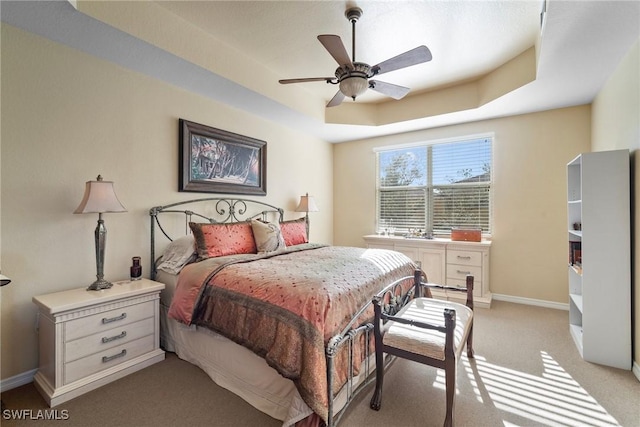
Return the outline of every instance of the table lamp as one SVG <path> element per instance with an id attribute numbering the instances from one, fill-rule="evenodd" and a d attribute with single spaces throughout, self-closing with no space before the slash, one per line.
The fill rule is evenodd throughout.
<path id="1" fill-rule="evenodd" d="M 318 212 L 319 210 L 312 196 L 307 193 L 305 195 L 300 197 L 299 203 L 295 211 L 298 212 L 305 212 L 305 219 L 306 227 L 307 239 L 309 239 L 309 227 L 310 225 L 308 213 L 311 212 Z"/>
<path id="2" fill-rule="evenodd" d="M 103 274 L 106 239 L 106 230 L 102 216 L 103 213 L 112 212 L 126 212 L 126 210 L 119 201 L 114 191 L 113 182 L 109 181 L 104 181 L 99 174 L 96 181 L 87 181 L 86 183 L 84 196 L 80 204 L 73 214 L 98 213 L 98 222 L 95 231 L 95 248 L 96 256 L 97 280 L 88 287 L 87 290 L 98 290 L 107 289 L 113 286 L 110 282 L 106 281 Z"/>

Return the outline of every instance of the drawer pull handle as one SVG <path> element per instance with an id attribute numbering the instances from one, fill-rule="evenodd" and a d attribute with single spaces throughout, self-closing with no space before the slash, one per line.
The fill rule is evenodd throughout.
<path id="1" fill-rule="evenodd" d="M 457 273 L 460 274 L 470 275 L 472 273 L 469 271 L 465 271 L 457 270 Z"/>
<path id="2" fill-rule="evenodd" d="M 102 343 L 106 343 L 119 339 L 126 337 L 127 333 L 126 331 L 123 331 L 121 334 L 110 337 L 103 337 L 102 339 Z"/>
<path id="3" fill-rule="evenodd" d="M 102 362 L 105 363 L 109 362 L 117 358 L 123 357 L 127 354 L 126 349 L 123 349 L 121 352 L 112 356 L 106 357 L 108 356 L 103 356 L 102 358 Z"/>
<path id="4" fill-rule="evenodd" d="M 123 313 L 119 316 L 118 316 L 111 318 L 103 318 L 102 321 L 103 324 L 107 324 L 112 322 L 122 320 L 126 318 L 127 317 L 127 313 Z"/>
<path id="5" fill-rule="evenodd" d="M 462 259 L 470 260 L 471 258 L 471 256 L 463 256 L 457 255 L 457 258 Z"/>

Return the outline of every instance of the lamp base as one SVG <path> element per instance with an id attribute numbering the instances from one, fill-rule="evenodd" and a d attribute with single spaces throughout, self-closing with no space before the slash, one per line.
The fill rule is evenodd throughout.
<path id="1" fill-rule="evenodd" d="M 88 291 L 102 290 L 112 288 L 113 284 L 103 279 L 98 279 L 100 280 L 97 280 L 88 287 L 87 290 Z"/>

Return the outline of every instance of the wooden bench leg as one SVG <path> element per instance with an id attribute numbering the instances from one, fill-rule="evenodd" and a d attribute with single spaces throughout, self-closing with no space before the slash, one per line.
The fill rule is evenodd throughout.
<path id="1" fill-rule="evenodd" d="M 455 357 L 445 361 L 445 374 L 446 396 L 446 415 L 444 423 L 444 427 L 454 427 L 454 422 L 453 418 L 455 401 L 456 385 L 456 362 Z"/>
<path id="2" fill-rule="evenodd" d="M 467 295 L 466 304 L 472 311 L 474 308 L 473 297 L 474 281 L 474 277 L 470 275 L 466 275 L 466 281 Z M 467 355 L 470 359 L 474 357 L 473 344 L 473 319 L 472 317 L 468 335 L 467 340 Z"/>
<path id="3" fill-rule="evenodd" d="M 370 402 L 370 408 L 375 410 L 379 410 L 381 406 L 382 390 L 383 383 L 384 377 L 384 357 L 382 349 L 382 343 L 378 344 L 376 341 L 376 383 L 375 390 Z"/>
<path id="4" fill-rule="evenodd" d="M 474 358 L 473 341 L 473 319 L 470 326 L 469 333 L 467 339 L 467 357 L 470 358 Z"/>

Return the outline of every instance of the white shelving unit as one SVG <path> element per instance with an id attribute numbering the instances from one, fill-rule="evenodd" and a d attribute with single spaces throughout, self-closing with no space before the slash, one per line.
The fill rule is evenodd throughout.
<path id="1" fill-rule="evenodd" d="M 567 213 L 569 261 L 569 312 L 570 332 L 582 357 L 587 361 L 629 370 L 632 364 L 631 320 L 630 197 L 629 150 L 615 150 L 581 154 L 567 165 Z M 580 254 L 571 251 L 579 245 Z"/>

